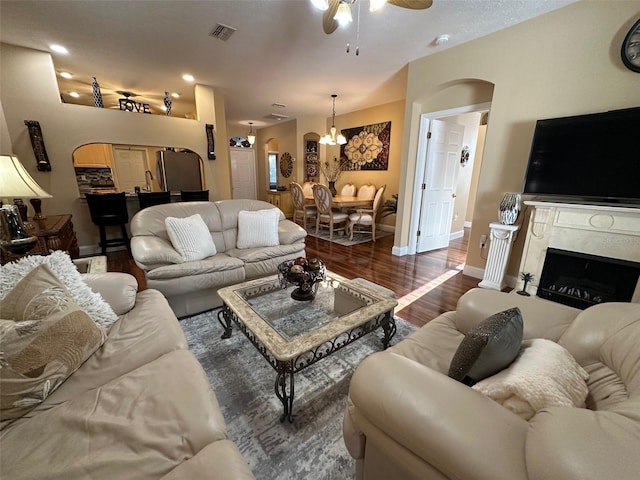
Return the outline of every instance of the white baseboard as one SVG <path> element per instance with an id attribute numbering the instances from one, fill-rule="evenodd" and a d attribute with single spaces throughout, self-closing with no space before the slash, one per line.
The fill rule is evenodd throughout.
<path id="1" fill-rule="evenodd" d="M 450 233 L 450 241 L 460 238 L 461 238 L 464 236 L 464 232 L 462 229 L 461 231 L 453 232 Z"/>
<path id="2" fill-rule="evenodd" d="M 463 270 L 463 274 L 469 276 L 474 277 L 472 278 L 483 279 L 484 277 L 484 273 L 485 269 L 477 267 L 474 267 L 467 264 L 465 264 L 465 266 Z"/>
<path id="3" fill-rule="evenodd" d="M 484 279 L 484 273 L 485 269 L 468 265 L 464 265 L 463 274 L 475 278 L 480 279 Z M 511 288 L 515 288 L 517 281 L 517 277 L 509 275 L 504 277 L 504 283 Z"/>
<path id="4" fill-rule="evenodd" d="M 398 246 L 393 246 L 392 251 L 392 255 L 397 256 L 404 256 L 408 255 L 408 246 L 396 247 Z"/>

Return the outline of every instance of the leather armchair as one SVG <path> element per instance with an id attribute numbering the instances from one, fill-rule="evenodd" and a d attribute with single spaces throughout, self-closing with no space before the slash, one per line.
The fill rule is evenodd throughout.
<path id="1" fill-rule="evenodd" d="M 582 311 L 537 298 L 475 288 L 460 298 L 456 311 L 443 314 L 385 352 L 375 353 L 363 361 L 353 375 L 344 423 L 344 441 L 351 455 L 356 459 L 358 479 L 407 479 L 568 480 L 637 479 L 640 471 L 640 320 L 640 303 L 606 303 Z M 449 364 L 464 334 L 489 315 L 514 306 L 520 307 L 524 321 L 524 338 L 548 338 L 565 347 L 589 374 L 586 408 L 555 407 L 544 409 L 527 421 L 480 393 L 446 376 Z"/>

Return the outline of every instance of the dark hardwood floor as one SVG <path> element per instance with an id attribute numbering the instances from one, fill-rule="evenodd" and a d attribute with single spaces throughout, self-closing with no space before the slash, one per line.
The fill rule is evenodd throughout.
<path id="1" fill-rule="evenodd" d="M 310 236 L 306 238 L 306 246 L 307 257 L 318 257 L 324 261 L 328 269 L 346 278 L 362 277 L 395 291 L 399 304 L 395 314 L 418 326 L 423 325 L 443 312 L 454 310 L 459 297 L 468 290 L 477 286 L 479 279 L 463 275 L 462 271 L 466 258 L 469 232 L 467 228 L 464 237 L 452 241 L 448 248 L 420 254 L 400 257 L 392 255 L 393 236 L 383 237 L 375 243 L 370 242 L 348 247 L 343 246 Z M 140 291 L 146 288 L 145 276 L 125 250 L 107 253 L 109 271 L 118 271 L 133 274 L 138 281 Z"/>

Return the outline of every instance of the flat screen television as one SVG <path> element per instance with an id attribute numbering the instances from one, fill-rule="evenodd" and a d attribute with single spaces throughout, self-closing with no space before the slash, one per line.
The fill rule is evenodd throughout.
<path id="1" fill-rule="evenodd" d="M 621 203 L 640 204 L 640 107 L 577 116 L 537 120 L 522 193 L 542 197 L 568 197 L 572 200 L 580 199 L 598 203 Z"/>

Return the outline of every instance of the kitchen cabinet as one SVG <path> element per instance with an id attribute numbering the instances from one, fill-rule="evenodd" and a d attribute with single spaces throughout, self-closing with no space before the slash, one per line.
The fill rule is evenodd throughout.
<path id="1" fill-rule="evenodd" d="M 74 166 L 77 167 L 83 167 L 112 168 L 113 164 L 113 156 L 111 146 L 110 144 L 88 144 L 82 146 L 75 150 L 73 154 Z"/>
<path id="2" fill-rule="evenodd" d="M 267 197 L 267 201 L 273 205 L 279 208 L 283 212 L 286 217 L 293 217 L 293 205 L 290 192 L 288 191 L 269 191 Z"/>

